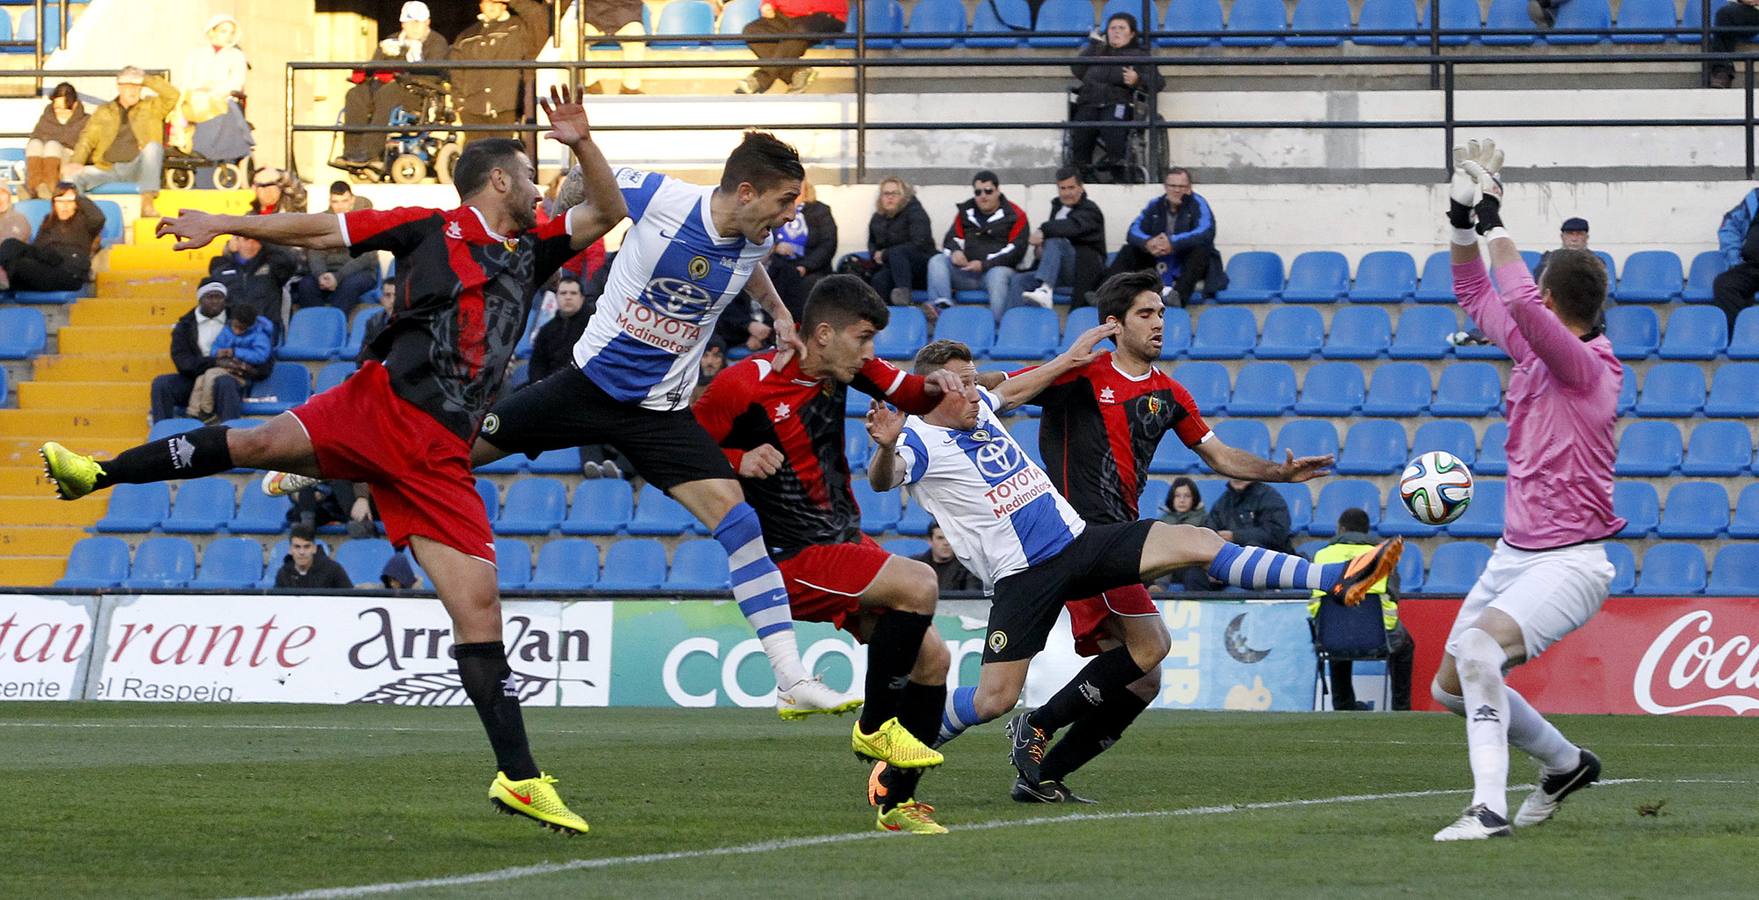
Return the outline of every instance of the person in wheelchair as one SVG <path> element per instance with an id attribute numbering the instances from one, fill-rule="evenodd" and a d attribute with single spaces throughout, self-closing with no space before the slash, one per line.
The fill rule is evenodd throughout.
<path id="1" fill-rule="evenodd" d="M 1070 118 L 1076 122 L 1112 122 L 1134 120 L 1164 87 L 1164 80 L 1154 65 L 1127 65 L 1095 61 L 1071 65 L 1072 74 L 1081 82 L 1074 90 Z M 1076 128 L 1069 131 L 1070 163 L 1078 168 L 1087 182 L 1133 182 L 1132 170 L 1144 164 L 1139 160 L 1132 164 L 1129 146 L 1133 130 L 1114 128 Z M 1080 52 L 1081 57 L 1124 57 L 1146 55 L 1147 49 L 1133 14 L 1118 12 L 1108 18 L 1103 35 L 1096 29 Z M 1104 146 L 1106 166 L 1095 166 L 1095 146 Z"/>
<path id="2" fill-rule="evenodd" d="M 356 85 L 345 94 L 343 125 L 389 125 L 393 109 L 400 107 L 427 122 L 434 106 L 444 107 L 445 79 L 441 72 L 400 72 L 394 69 L 355 70 L 351 77 Z M 450 45 L 446 38 L 433 30 L 427 4 L 421 0 L 410 0 L 401 7 L 399 32 L 381 41 L 373 56 L 372 61 L 437 62 L 450 56 Z M 343 153 L 330 164 L 345 170 L 370 169 L 378 173 L 384 172 L 387 134 L 382 133 L 344 133 Z"/>

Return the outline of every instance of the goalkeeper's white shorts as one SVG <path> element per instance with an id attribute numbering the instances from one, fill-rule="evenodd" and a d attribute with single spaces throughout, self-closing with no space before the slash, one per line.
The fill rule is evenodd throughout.
<path id="1" fill-rule="evenodd" d="M 1528 660 L 1535 658 L 1550 646 L 1586 623 L 1602 607 L 1615 571 L 1599 541 L 1550 550 L 1527 551 L 1514 548 L 1499 540 L 1485 569 L 1465 599 L 1449 633 L 1445 650 L 1457 657 L 1459 636 L 1473 625 L 1486 609 L 1495 609 L 1509 616 L 1521 627 Z"/>

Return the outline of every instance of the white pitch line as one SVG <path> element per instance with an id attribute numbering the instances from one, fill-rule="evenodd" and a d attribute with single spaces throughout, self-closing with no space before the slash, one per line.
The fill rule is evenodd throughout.
<path id="1" fill-rule="evenodd" d="M 457 876 L 318 889 L 248 900 L 325 900 L 498 882 L 535 876 L 666 862 L 749 855 L 802 848 L 900 837 L 891 833 L 872 831 L 813 836 L 711 848 L 528 865 Z M 1234 813 L 1465 794 L 1472 793 L 1468 788 L 1379 793 L 1156 810 L 1066 814 L 990 821 L 954 827 L 953 834 L 1066 823 L 1222 815 Z M 1609 779 L 1598 785 L 1666 783 L 1658 779 Z M 1511 790 L 1532 789 L 1530 785 L 1511 785 Z"/>

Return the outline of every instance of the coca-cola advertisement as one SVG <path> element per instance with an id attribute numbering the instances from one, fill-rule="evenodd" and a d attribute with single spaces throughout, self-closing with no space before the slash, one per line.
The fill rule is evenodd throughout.
<path id="1" fill-rule="evenodd" d="M 1686 715 L 1742 715 L 1759 712 L 1759 599 L 1730 597 L 1670 598 L 1615 597 L 1584 627 L 1511 672 L 1507 680 L 1541 711 L 1553 713 Z M 1442 657 L 1445 640 L 1461 600 L 1423 600 L 1401 602 L 1399 611 L 1418 647 L 1413 669 L 1413 708 L 1439 710 L 1426 689 Z"/>

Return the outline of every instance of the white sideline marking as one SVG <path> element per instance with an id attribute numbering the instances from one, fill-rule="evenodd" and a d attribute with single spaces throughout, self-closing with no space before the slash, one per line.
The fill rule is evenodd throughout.
<path id="1" fill-rule="evenodd" d="M 747 855 L 900 836 L 886 832 L 868 831 L 813 836 L 711 848 L 528 865 L 457 876 L 317 889 L 250 900 L 321 900 L 325 898 L 350 898 L 407 891 L 498 882 L 534 876 L 664 862 Z M 1000 820 L 954 826 L 953 834 L 1064 823 L 1221 815 L 1243 812 L 1467 794 L 1469 789 L 1446 789 L 1380 793 L 1157 810 L 1067 814 Z M 1604 786 L 1646 783 L 1675 783 L 1659 779 L 1611 779 L 1596 783 Z M 1511 785 L 1511 790 L 1531 790 L 1535 785 Z M 1703 783 L 1698 780 L 1682 780 L 1678 783 Z"/>

